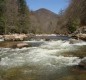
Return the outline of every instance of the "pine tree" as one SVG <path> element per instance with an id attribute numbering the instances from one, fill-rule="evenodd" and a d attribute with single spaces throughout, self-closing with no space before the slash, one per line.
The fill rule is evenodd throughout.
<path id="1" fill-rule="evenodd" d="M 26 4 L 26 1 L 24 0 L 18 0 L 18 6 L 19 18 L 19 24 L 18 25 L 20 33 L 28 33 L 29 27 L 29 23 L 30 25 L 29 20 L 29 12 L 28 8 Z"/>
<path id="2" fill-rule="evenodd" d="M 5 0 L 0 0 L 0 34 L 4 34 L 5 30 L 4 32 L 5 26 L 5 17 L 4 16 L 5 8 L 4 4 L 5 6 Z"/>

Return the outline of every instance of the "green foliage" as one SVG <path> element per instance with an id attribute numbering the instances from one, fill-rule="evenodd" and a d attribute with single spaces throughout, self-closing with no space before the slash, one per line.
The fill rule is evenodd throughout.
<path id="1" fill-rule="evenodd" d="M 69 20 L 67 24 L 67 26 L 70 32 L 72 33 L 78 28 L 80 24 L 80 20 L 78 19 L 74 20 Z"/>
<path id="2" fill-rule="evenodd" d="M 25 0 L 0 0 L 0 34 L 16 33 L 28 33 L 29 26 L 30 22 L 29 24 L 30 21 L 29 20 L 29 9 L 27 7 Z"/>
<path id="3" fill-rule="evenodd" d="M 69 31 L 72 33 L 76 30 L 75 24 L 71 23 L 73 22 L 68 22 L 67 26 Z"/>
<path id="4" fill-rule="evenodd" d="M 0 17 L 0 34 L 3 34 L 4 32 L 4 28 L 5 30 L 4 26 L 4 22 L 3 18 Z"/>
<path id="5" fill-rule="evenodd" d="M 19 5 L 18 3 L 19 9 L 19 21 L 17 22 L 19 22 L 18 26 L 20 30 L 19 29 L 20 33 L 28 33 L 29 27 L 29 23 L 30 25 L 29 21 L 29 17 L 28 14 L 29 16 L 29 11 L 26 5 L 26 1 L 24 0 L 18 0 Z"/>
<path id="6" fill-rule="evenodd" d="M 4 0 L 0 0 L 0 34 L 3 34 L 4 33 L 5 25 L 5 16 L 4 18 L 5 6 L 4 8 L 5 1 Z"/>

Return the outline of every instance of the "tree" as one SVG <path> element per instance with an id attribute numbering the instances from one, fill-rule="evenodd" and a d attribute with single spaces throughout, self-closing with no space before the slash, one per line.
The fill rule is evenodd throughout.
<path id="1" fill-rule="evenodd" d="M 66 26 L 70 33 L 74 32 L 76 29 L 84 25 L 86 25 L 86 0 L 77 0 L 79 1 L 75 0 L 70 0 L 69 6 L 67 8 L 64 12 L 62 16 L 61 14 L 60 17 L 58 21 L 58 22 L 57 26 L 60 22 L 60 26 L 65 27 Z"/>
<path id="2" fill-rule="evenodd" d="M 0 0 L 0 34 L 4 34 L 5 24 L 5 18 L 4 14 L 5 10 L 5 5 L 4 7 L 5 3 L 5 0 Z"/>
<path id="3" fill-rule="evenodd" d="M 18 17 L 17 18 L 18 14 L 18 9 L 17 0 L 5 0 L 5 4 L 6 8 L 4 15 L 5 14 L 6 21 L 5 34 L 8 34 L 9 32 L 12 33 L 17 31 L 17 29 Z"/>
<path id="4" fill-rule="evenodd" d="M 20 30 L 19 29 L 20 33 L 28 33 L 29 27 L 29 23 L 30 25 L 29 20 L 29 12 L 28 8 L 26 4 L 26 1 L 24 0 L 18 0 L 18 14 L 19 18 L 18 23 L 19 21 L 18 26 Z"/>

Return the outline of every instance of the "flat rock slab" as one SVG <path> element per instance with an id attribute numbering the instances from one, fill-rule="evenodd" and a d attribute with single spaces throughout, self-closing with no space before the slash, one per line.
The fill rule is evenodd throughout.
<path id="1" fill-rule="evenodd" d="M 19 48 L 32 46 L 30 44 L 25 42 L 19 41 L 2 41 L 4 42 L 0 42 L 0 48 Z"/>
<path id="2" fill-rule="evenodd" d="M 17 48 L 28 47 L 29 47 L 28 43 L 22 42 L 23 43 L 19 43 L 15 46 L 17 46 Z"/>

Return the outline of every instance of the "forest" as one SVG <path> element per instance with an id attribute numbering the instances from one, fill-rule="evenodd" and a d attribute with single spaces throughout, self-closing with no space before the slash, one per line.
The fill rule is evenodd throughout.
<path id="1" fill-rule="evenodd" d="M 34 24 L 38 22 L 33 23 L 35 22 L 33 20 L 31 21 L 32 18 L 30 18 L 32 14 L 32 13 L 29 9 L 27 5 L 25 0 L 0 0 L 0 34 L 18 33 L 30 33 L 28 32 L 35 33 L 43 33 L 43 32 L 46 33 L 47 32 L 49 27 L 50 27 L 51 31 L 51 33 L 59 33 L 63 33 L 64 31 L 68 34 L 72 33 L 78 28 L 86 25 L 86 0 L 69 0 L 69 5 L 65 10 L 61 10 L 59 14 L 58 13 L 58 18 L 57 18 L 53 20 L 55 22 L 48 22 L 50 23 L 47 29 L 45 30 L 47 31 L 41 31 L 44 29 L 40 27 L 42 26 L 42 24 L 39 26 L 37 26 L 33 27 L 32 22 L 34 25 L 36 25 Z M 56 24 L 54 28 L 53 25 L 53 24 Z M 64 29 L 60 32 L 59 31 L 61 30 L 59 29 Z M 43 22 L 42 19 L 40 23 Z"/>
<path id="2" fill-rule="evenodd" d="M 26 4 L 26 1 L 24 0 L 0 0 L 0 34 L 4 34 L 15 33 L 27 33 L 27 29 L 29 28 L 29 10 Z"/>
<path id="3" fill-rule="evenodd" d="M 60 13 L 59 19 L 57 23 L 58 25 L 59 26 L 64 28 L 65 26 L 67 28 L 68 32 L 68 33 L 72 33 L 78 28 L 84 26 L 86 26 L 86 0 L 77 0 L 79 1 L 75 0 L 70 0 L 69 5 L 66 10 L 62 10 Z"/>

